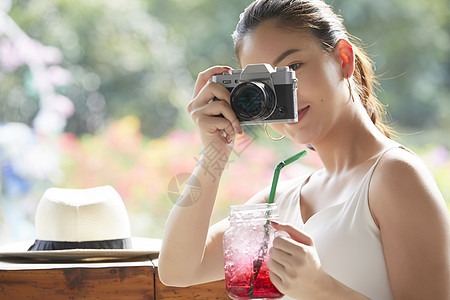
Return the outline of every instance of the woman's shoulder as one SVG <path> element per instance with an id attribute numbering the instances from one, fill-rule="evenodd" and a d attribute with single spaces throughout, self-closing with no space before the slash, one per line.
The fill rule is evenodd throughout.
<path id="1" fill-rule="evenodd" d="M 435 183 L 434 179 L 430 171 L 421 158 L 412 151 L 404 147 L 397 147 L 388 150 L 381 158 L 374 172 L 371 184 L 376 186 L 380 184 L 387 187 L 395 187 L 400 183 L 404 183 L 397 187 L 401 188 L 404 184 L 408 185 L 414 183 L 421 183 L 430 184 Z"/>
<path id="2" fill-rule="evenodd" d="M 381 158 L 373 173 L 369 190 L 369 201 L 371 209 L 377 220 L 382 216 L 393 216 L 397 214 L 414 213 L 420 213 L 424 210 L 429 211 L 438 211 L 445 208 L 445 203 L 434 178 L 431 172 L 420 157 L 410 150 L 403 147 L 399 147 L 387 151 Z"/>

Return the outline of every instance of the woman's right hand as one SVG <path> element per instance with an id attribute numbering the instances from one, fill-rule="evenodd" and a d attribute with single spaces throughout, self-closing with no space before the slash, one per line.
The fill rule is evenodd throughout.
<path id="1" fill-rule="evenodd" d="M 229 154 L 232 148 L 232 143 L 237 133 L 242 133 L 242 129 L 236 116 L 230 105 L 230 93 L 223 85 L 211 81 L 212 76 L 221 74 L 227 71 L 231 71 L 231 67 L 220 66 L 216 66 L 199 73 L 195 86 L 193 98 L 187 107 L 187 109 L 198 129 L 204 149 L 211 146 L 218 151 L 224 151 L 224 153 Z M 215 98 L 221 101 L 210 101 Z"/>

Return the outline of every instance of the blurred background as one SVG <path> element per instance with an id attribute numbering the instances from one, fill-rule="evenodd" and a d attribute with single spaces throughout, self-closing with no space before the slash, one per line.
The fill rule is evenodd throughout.
<path id="1" fill-rule="evenodd" d="M 201 153 L 199 138 L 185 108 L 190 99 L 197 73 L 215 64 L 237 67 L 231 36 L 241 12 L 252 1 L 246 0 L 211 1 L 207 0 L 77 0 L 0 0 L 0 244 L 35 238 L 34 215 L 40 197 L 48 187 L 83 188 L 111 184 L 121 195 L 129 212 L 133 236 L 161 237 L 166 217 L 174 204 L 172 195 L 180 191 L 170 183 L 174 178 L 191 173 Z M 450 16 L 448 0 L 326 0 L 343 16 L 349 32 L 359 38 L 375 62 L 381 86 L 378 95 L 389 111 L 389 120 L 398 133 L 396 140 L 417 152 L 433 173 L 450 208 Z M 268 140 L 261 128 L 254 128 L 251 136 L 240 137 L 222 182 L 212 221 L 228 216 L 229 205 L 242 203 L 263 187 L 270 185 L 274 167 L 278 162 L 304 148 L 284 140 L 277 143 Z M 281 179 L 287 179 L 321 167 L 321 162 L 313 152 L 301 161 L 282 170 Z"/>

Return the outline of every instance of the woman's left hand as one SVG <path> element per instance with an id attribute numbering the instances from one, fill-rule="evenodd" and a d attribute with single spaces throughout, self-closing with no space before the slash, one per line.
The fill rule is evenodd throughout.
<path id="1" fill-rule="evenodd" d="M 311 237 L 289 225 L 271 222 L 272 226 L 277 230 L 286 232 L 290 236 L 279 236 L 274 238 L 273 245 L 269 252 L 269 258 L 267 261 L 267 265 L 270 271 L 269 275 L 272 282 L 282 293 L 291 297 L 305 299 L 312 298 L 317 299 L 319 295 L 324 293 L 323 285 L 330 276 L 321 268 L 321 263 L 317 252 Z"/>

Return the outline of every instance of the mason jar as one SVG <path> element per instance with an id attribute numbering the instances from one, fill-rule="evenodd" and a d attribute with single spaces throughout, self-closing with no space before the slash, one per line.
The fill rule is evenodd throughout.
<path id="1" fill-rule="evenodd" d="M 269 271 L 266 262 L 268 258 L 268 253 L 273 241 L 275 231 L 270 224 L 270 220 L 277 220 L 278 216 L 277 207 L 276 203 L 270 204 L 240 205 L 230 207 L 230 227 L 225 233 L 223 239 L 224 261 L 226 288 L 228 295 L 233 299 L 278 299 L 284 295 L 271 283 L 269 276 Z"/>

